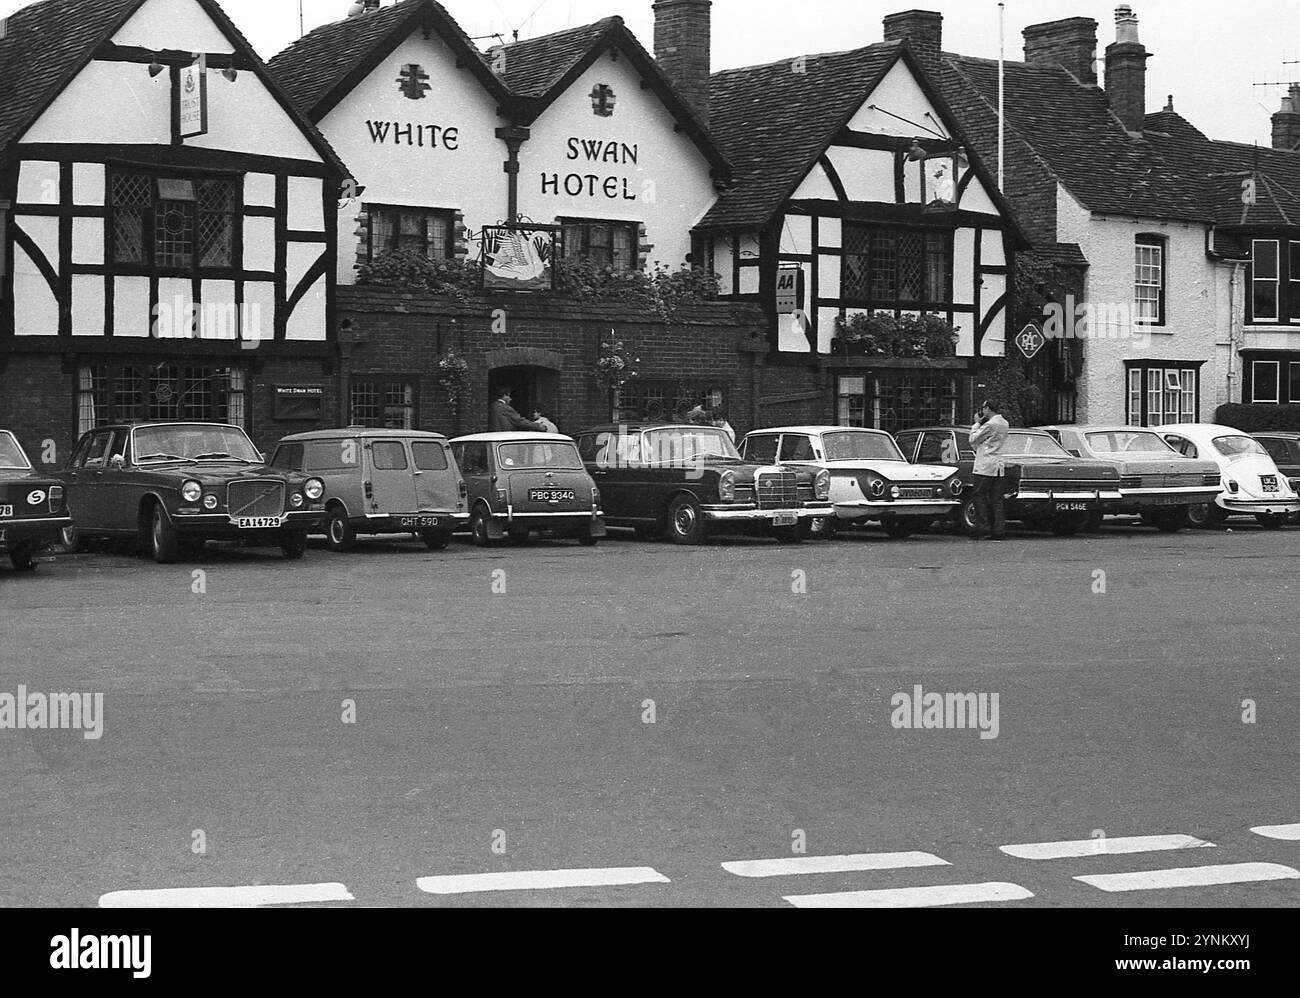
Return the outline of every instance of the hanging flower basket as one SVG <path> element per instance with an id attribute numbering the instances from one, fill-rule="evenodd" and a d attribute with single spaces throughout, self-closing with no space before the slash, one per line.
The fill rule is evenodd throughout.
<path id="1" fill-rule="evenodd" d="M 851 319 L 837 318 L 835 337 L 831 345 L 832 353 L 849 356 L 870 356 L 916 358 L 943 358 L 955 356 L 958 328 L 936 315 L 928 314 L 895 316 L 885 312 L 857 313 Z"/>
<path id="2" fill-rule="evenodd" d="M 468 362 L 454 351 L 450 351 L 438 360 L 436 380 L 446 393 L 449 402 L 454 409 L 458 409 L 462 401 L 468 396 L 470 388 L 470 371 Z"/>
<path id="3" fill-rule="evenodd" d="M 638 376 L 634 366 L 640 363 L 640 359 L 632 357 L 622 341 L 617 339 L 612 328 L 608 337 L 602 339 L 600 350 L 593 372 L 594 379 L 603 390 L 619 391 L 628 381 Z"/>

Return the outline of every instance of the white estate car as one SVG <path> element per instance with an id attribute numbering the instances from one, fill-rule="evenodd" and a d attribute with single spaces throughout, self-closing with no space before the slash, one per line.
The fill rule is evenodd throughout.
<path id="1" fill-rule="evenodd" d="M 744 459 L 762 464 L 792 465 L 830 471 L 830 500 L 835 510 L 835 519 L 814 523 L 814 534 L 828 536 L 838 521 L 879 521 L 891 537 L 904 537 L 938 519 L 949 519 L 961 503 L 961 485 L 957 467 L 908 463 L 891 435 L 882 430 L 836 426 L 788 426 L 751 431 L 742 442 L 740 450 Z"/>
<path id="2" fill-rule="evenodd" d="M 1283 526 L 1291 515 L 1300 511 L 1300 499 L 1262 445 L 1251 436 L 1235 428 L 1213 424 L 1167 424 L 1157 430 L 1171 446 L 1186 456 L 1210 459 L 1220 465 L 1223 489 L 1212 503 L 1189 509 L 1190 518 L 1196 525 L 1211 526 L 1221 523 L 1231 515 L 1253 515 L 1265 529 L 1277 529 Z"/>

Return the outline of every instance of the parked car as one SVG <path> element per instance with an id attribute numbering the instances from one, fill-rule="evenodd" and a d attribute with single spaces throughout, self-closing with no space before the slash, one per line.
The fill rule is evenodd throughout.
<path id="1" fill-rule="evenodd" d="M 1294 491 L 1300 492 L 1300 432 L 1290 431 L 1267 431 L 1251 434 L 1266 450 L 1277 466 L 1280 473 L 1288 478 L 1288 483 Z"/>
<path id="2" fill-rule="evenodd" d="M 83 434 L 66 468 L 59 472 L 76 526 L 65 534 L 65 543 L 74 550 L 91 536 L 137 538 L 140 547 L 160 563 L 175 562 L 183 549 L 199 550 L 207 540 L 241 541 L 253 545 L 278 545 L 287 559 L 302 558 L 308 531 L 324 524 L 322 479 L 269 467 L 242 429 L 234 425 L 194 422 L 153 423 L 105 426 Z"/>
<path id="3" fill-rule="evenodd" d="M 451 441 L 452 452 L 468 487 L 469 529 L 473 543 L 483 546 L 507 536 L 516 543 L 526 542 L 532 531 L 550 531 L 577 539 L 583 546 L 594 546 L 606 533 L 600 492 L 582 463 L 574 439 L 566 435 L 534 432 L 490 432 L 459 437 Z"/>
<path id="4" fill-rule="evenodd" d="M 876 429 L 830 426 L 790 426 L 756 430 L 746 435 L 739 449 L 743 459 L 752 463 L 829 471 L 830 497 L 836 516 L 814 521 L 813 534 L 830 535 L 838 525 L 879 521 L 890 536 L 904 537 L 931 524 L 936 518 L 949 518 L 961 505 L 962 484 L 956 466 L 908 463 L 890 434 Z"/>
<path id="5" fill-rule="evenodd" d="M 664 534 L 676 544 L 699 544 L 711 535 L 729 533 L 762 533 L 782 541 L 800 541 L 810 536 L 813 519 L 835 515 L 829 499 L 830 472 L 808 468 L 765 466 L 743 460 L 729 436 L 721 428 L 691 424 L 641 422 L 603 425 L 585 431 L 577 437 L 580 454 L 601 490 L 609 524 L 636 529 L 638 537 L 646 538 Z"/>
<path id="6" fill-rule="evenodd" d="M 59 541 L 63 530 L 72 525 L 65 499 L 65 489 L 57 479 L 36 472 L 16 437 L 10 431 L 0 429 L 0 554 L 7 554 L 14 569 L 21 572 L 30 572 L 36 569 L 36 555 L 45 548 Z"/>
<path id="7" fill-rule="evenodd" d="M 1071 535 L 1102 516 L 1106 505 L 1121 500 L 1119 471 L 1110 463 L 1070 455 L 1048 434 L 1040 430 L 1015 428 L 1010 430 L 1003 450 L 1007 488 L 1005 511 L 1008 520 L 1018 520 L 1028 529 L 1049 530 L 1060 535 Z M 956 464 L 963 484 L 962 507 L 953 520 L 958 528 L 966 532 L 974 532 L 973 476 L 974 452 L 969 441 L 969 427 L 937 426 L 911 429 L 894 434 L 905 456 L 917 463 L 935 462 Z"/>
<path id="8" fill-rule="evenodd" d="M 1189 524 L 1188 508 L 1212 501 L 1222 488 L 1219 466 L 1213 461 L 1189 458 L 1176 451 L 1154 430 L 1135 426 L 1091 426 L 1061 425 L 1038 427 L 1051 435 L 1072 455 L 1111 463 L 1119 470 L 1121 499 L 1105 509 L 1109 513 L 1141 515 L 1144 522 L 1165 532 L 1174 532 Z"/>
<path id="9" fill-rule="evenodd" d="M 1259 441 L 1235 428 L 1214 424 L 1168 424 L 1160 427 L 1159 432 L 1167 443 L 1186 456 L 1206 458 L 1217 463 L 1222 474 L 1222 489 L 1215 499 L 1189 511 L 1193 523 L 1199 526 L 1217 526 L 1233 515 L 1251 515 L 1266 529 L 1278 529 L 1300 510 L 1300 498 Z"/>
<path id="10" fill-rule="evenodd" d="M 451 454 L 446 436 L 432 432 L 351 427 L 344 429 L 318 430 L 287 436 L 277 444 L 270 462 L 276 468 L 313 475 L 325 482 L 326 541 L 334 552 L 353 550 L 358 535 L 409 534 L 419 536 L 432 551 L 446 548 L 454 530 L 468 524 L 467 487 Z"/>

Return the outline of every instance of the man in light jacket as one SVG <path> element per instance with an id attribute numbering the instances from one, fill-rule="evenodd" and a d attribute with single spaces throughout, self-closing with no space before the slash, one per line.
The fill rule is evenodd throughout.
<path id="1" fill-rule="evenodd" d="M 986 400 L 970 432 L 970 443 L 975 452 L 973 472 L 974 530 L 972 538 L 1001 540 L 1004 535 L 1004 518 L 1005 468 L 1002 453 L 1009 429 L 1008 422 L 1001 416 L 1001 404 L 994 400 Z"/>

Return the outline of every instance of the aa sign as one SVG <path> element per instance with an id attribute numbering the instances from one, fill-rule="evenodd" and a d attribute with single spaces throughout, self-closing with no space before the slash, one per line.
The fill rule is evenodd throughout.
<path id="1" fill-rule="evenodd" d="M 193 63 L 181 69 L 177 85 L 177 133 L 181 139 L 208 134 L 208 104 L 206 55 L 199 55 Z"/>

